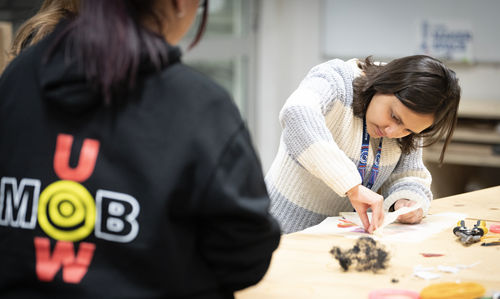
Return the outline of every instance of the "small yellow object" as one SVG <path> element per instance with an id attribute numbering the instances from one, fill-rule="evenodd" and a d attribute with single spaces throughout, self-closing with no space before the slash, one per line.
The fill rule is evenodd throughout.
<path id="1" fill-rule="evenodd" d="M 484 233 L 485 236 L 488 232 L 489 231 L 484 220 L 479 220 L 477 224 L 478 224 L 478 228 L 479 228 L 483 229 Z"/>
<path id="2" fill-rule="evenodd" d="M 420 295 L 420 299 L 472 299 L 480 297 L 485 294 L 486 290 L 483 286 L 477 283 L 471 282 L 466 283 L 444 283 L 434 284 L 427 287 L 423 289 Z"/>

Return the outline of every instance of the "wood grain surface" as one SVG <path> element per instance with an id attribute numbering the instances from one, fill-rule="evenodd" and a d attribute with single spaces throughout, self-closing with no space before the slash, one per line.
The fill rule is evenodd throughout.
<path id="1" fill-rule="evenodd" d="M 482 284 L 487 290 L 487 295 L 500 290 L 500 246 L 480 247 L 481 242 L 464 246 L 452 232 L 453 226 L 419 243 L 408 243 L 379 241 L 392 254 L 388 268 L 377 273 L 369 272 L 358 272 L 352 266 L 346 273 L 342 270 L 338 262 L 329 251 L 335 246 L 347 249 L 352 248 L 356 240 L 337 236 L 320 236 L 297 233 L 282 236 L 279 248 L 275 251 L 269 270 L 261 282 L 235 294 L 237 299 L 312 298 L 368 298 L 370 291 L 381 289 L 401 289 L 414 291 L 418 293 L 428 285 L 443 282 L 476 282 Z M 488 218 L 487 227 L 494 222 L 500 222 L 500 212 L 491 209 L 499 206 L 500 186 L 437 200 L 432 203 L 431 213 L 452 212 L 467 213 L 471 218 L 466 219 L 466 226 L 473 226 L 479 218 Z M 418 265 L 436 268 L 431 272 L 441 274 L 440 279 L 426 280 L 413 276 L 414 267 Z M 472 268 L 462 270 L 455 274 L 437 271 L 438 266 L 470 265 L 481 262 Z M 444 254 L 439 257 L 424 257 L 422 253 Z M 489 238 L 488 242 L 498 240 Z"/>

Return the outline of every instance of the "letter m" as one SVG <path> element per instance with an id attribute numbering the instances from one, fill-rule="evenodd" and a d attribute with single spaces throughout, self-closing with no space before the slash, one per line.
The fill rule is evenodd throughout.
<path id="1" fill-rule="evenodd" d="M 0 225 L 5 226 L 18 227 L 26 229 L 33 229 L 36 227 L 38 203 L 41 182 L 39 180 L 23 178 L 18 186 L 16 178 L 10 177 L 2 177 L 0 184 Z"/>

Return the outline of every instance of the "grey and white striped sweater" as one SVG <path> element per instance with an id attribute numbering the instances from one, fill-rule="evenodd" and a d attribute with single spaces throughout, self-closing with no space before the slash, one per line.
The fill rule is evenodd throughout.
<path id="1" fill-rule="evenodd" d="M 352 212 L 353 208 L 345 192 L 362 182 L 357 169 L 361 149 L 363 125 L 362 119 L 354 116 L 352 108 L 353 96 L 352 82 L 355 77 L 361 74 L 355 60 L 345 61 L 334 59 L 314 67 L 287 101 L 280 113 L 279 119 L 283 129 L 278 153 L 265 179 L 271 202 L 270 211 L 279 222 L 283 233 L 292 233 L 320 223 L 327 217 L 338 216 L 340 212 Z M 424 217 L 428 214 L 432 194 L 430 190 L 431 176 L 422 161 L 422 148 L 407 155 L 402 154 L 396 139 L 384 138 L 378 177 L 372 189 L 377 191 L 380 187 L 384 199 L 384 208 L 387 212 L 390 206 L 399 199 L 404 198 L 423 203 Z M 368 182 L 374 159 L 380 139 L 371 138 L 365 178 L 364 183 Z"/>

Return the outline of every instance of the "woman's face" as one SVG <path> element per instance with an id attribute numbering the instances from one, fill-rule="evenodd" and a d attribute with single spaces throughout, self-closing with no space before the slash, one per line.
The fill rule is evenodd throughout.
<path id="1" fill-rule="evenodd" d="M 432 125 L 434 120 L 434 116 L 418 114 L 408 108 L 393 94 L 388 94 L 376 93 L 372 99 L 367 109 L 366 115 L 367 129 L 369 135 L 374 138 L 386 137 L 391 138 L 402 138 L 412 133 L 419 133 Z"/>

